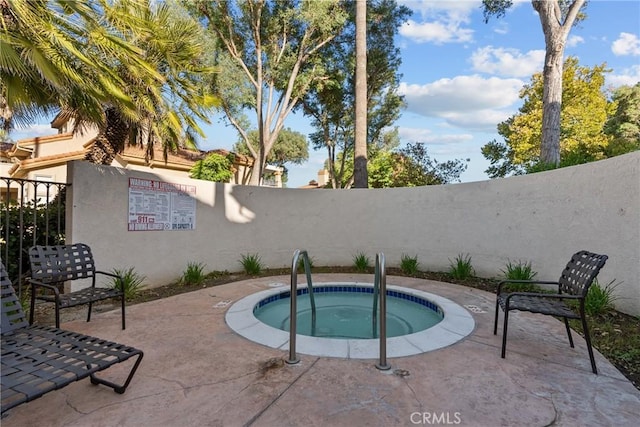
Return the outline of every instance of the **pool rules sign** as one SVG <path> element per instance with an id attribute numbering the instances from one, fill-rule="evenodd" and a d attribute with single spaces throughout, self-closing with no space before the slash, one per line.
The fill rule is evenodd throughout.
<path id="1" fill-rule="evenodd" d="M 136 178 L 129 178 L 129 202 L 128 231 L 158 231 L 181 230 L 195 230 L 196 221 L 196 201 L 195 197 L 196 187 L 190 185 L 176 184 L 160 181 Z"/>

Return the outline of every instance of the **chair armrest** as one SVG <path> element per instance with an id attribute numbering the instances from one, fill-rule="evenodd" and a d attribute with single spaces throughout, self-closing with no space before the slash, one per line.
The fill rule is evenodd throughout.
<path id="1" fill-rule="evenodd" d="M 37 287 L 41 287 L 49 289 L 53 291 L 56 299 L 58 302 L 60 293 L 57 287 L 57 286 L 49 284 L 44 283 L 40 281 L 33 279 L 28 279 L 29 283 L 30 283 L 31 289 L 32 297 L 35 297 L 35 288 Z"/>
<path id="2" fill-rule="evenodd" d="M 514 292 L 506 295 L 505 301 L 508 305 L 508 302 L 512 297 L 519 296 L 537 297 L 542 298 L 547 298 L 565 300 L 579 300 L 584 298 L 581 296 L 566 294 L 550 294 L 544 293 L 522 292 Z"/>
<path id="3" fill-rule="evenodd" d="M 509 283 L 520 284 L 542 284 L 555 285 L 559 285 L 559 282 L 555 281 L 530 280 L 523 280 L 509 279 L 499 281 L 497 289 L 497 293 L 499 296 L 503 284 Z"/>
<path id="4" fill-rule="evenodd" d="M 120 289 L 124 294 L 124 278 L 116 274 L 108 272 L 95 270 L 97 271 L 93 272 L 96 274 L 100 274 L 104 275 L 118 279 Z"/>

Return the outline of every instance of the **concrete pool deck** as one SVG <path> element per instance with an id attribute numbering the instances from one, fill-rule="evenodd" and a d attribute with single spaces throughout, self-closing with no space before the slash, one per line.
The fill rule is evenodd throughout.
<path id="1" fill-rule="evenodd" d="M 493 335 L 494 294 L 448 283 L 393 276 L 387 277 L 387 283 L 441 295 L 468 309 L 475 321 L 475 331 L 454 345 L 418 355 L 387 359 L 392 368 L 386 372 L 375 369 L 376 360 L 344 359 L 297 354 L 301 362 L 293 366 L 283 363 L 289 352 L 256 344 L 235 333 L 225 324 L 225 314 L 233 303 L 248 295 L 289 281 L 288 275 L 247 280 L 127 307 L 127 330 L 121 331 L 119 310 L 96 314 L 88 324 L 81 319 L 65 323 L 61 327 L 141 348 L 146 354 L 125 395 L 83 380 L 8 411 L 2 418 L 2 427 L 43 426 L 348 426 L 402 426 L 449 424 L 467 426 L 636 426 L 640 412 L 640 392 L 597 351 L 595 356 L 600 375 L 592 375 L 584 339 L 574 333 L 575 349 L 569 347 L 563 323 L 550 317 L 516 312 L 511 317 L 506 360 L 500 358 L 501 334 Z M 342 274 L 315 274 L 313 282 L 372 282 L 372 275 Z M 129 365 L 123 363 L 110 368 L 101 376 L 118 381 L 128 372 Z"/>

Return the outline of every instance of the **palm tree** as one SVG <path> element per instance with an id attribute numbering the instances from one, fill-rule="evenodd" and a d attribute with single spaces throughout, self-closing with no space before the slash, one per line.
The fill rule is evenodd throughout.
<path id="1" fill-rule="evenodd" d="M 215 98 L 207 94 L 201 81 L 213 69 L 204 65 L 205 48 L 200 26 L 174 5 L 165 2 L 152 6 L 150 0 L 121 0 L 114 2 L 99 0 L 80 2 L 69 0 L 15 0 L 10 3 L 0 0 L 2 15 L 0 70 L 2 81 L 0 101 L 4 127 L 10 128 L 15 117 L 29 123 L 36 115 L 59 109 L 63 115 L 75 119 L 76 131 L 88 123 L 98 124 L 100 132 L 88 158 L 95 162 L 109 164 L 115 154 L 123 150 L 125 143 L 146 143 L 150 153 L 154 143 L 161 142 L 166 150 L 180 145 L 195 146 L 197 135 L 202 135 L 197 120 L 207 122 L 207 110 L 214 105 Z"/>

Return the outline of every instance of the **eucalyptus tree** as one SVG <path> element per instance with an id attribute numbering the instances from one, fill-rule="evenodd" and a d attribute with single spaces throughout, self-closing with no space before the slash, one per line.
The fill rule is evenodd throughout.
<path id="1" fill-rule="evenodd" d="M 269 153 L 266 160 L 268 164 L 283 168 L 283 181 L 286 181 L 288 174 L 287 163 L 296 164 L 301 164 L 308 160 L 309 155 L 307 139 L 305 135 L 289 128 L 283 128 L 279 133 L 275 143 Z M 250 156 L 250 151 L 244 139 L 240 138 L 233 146 L 233 152 Z M 249 140 L 253 146 L 258 146 L 259 136 L 257 130 L 253 130 L 248 133 Z"/>
<path id="2" fill-rule="evenodd" d="M 221 100 L 221 107 L 226 119 L 237 131 L 246 144 L 255 162 L 249 184 L 258 185 L 262 178 L 267 158 L 284 126 L 285 119 L 299 104 L 303 96 L 315 85 L 321 83 L 325 76 L 326 59 L 321 53 L 321 48 L 332 42 L 341 31 L 347 17 L 340 0 L 238 0 L 186 0 L 183 2 L 205 27 L 216 44 L 215 63 L 221 71 L 213 77 L 212 87 Z M 247 111 L 255 112 L 255 122 L 259 136 L 257 145 L 250 140 L 251 121 L 247 116 Z"/>
<path id="3" fill-rule="evenodd" d="M 540 161 L 545 164 L 556 165 L 560 164 L 560 120 L 562 96 L 562 83 L 564 51 L 571 28 L 586 17 L 582 11 L 586 4 L 586 0 L 531 0 L 532 6 L 539 16 L 545 40 L 545 61 L 543 73 L 544 84 L 542 126 L 542 137 L 540 143 Z M 513 5 L 513 0 L 483 0 L 485 23 L 493 14 L 499 18 L 505 15 L 506 11 Z"/>
<path id="4" fill-rule="evenodd" d="M 579 66 L 578 61 L 575 57 L 567 57 L 563 67 L 563 93 L 560 129 L 560 147 L 562 159 L 558 166 L 565 166 L 587 162 L 608 157 L 609 147 L 613 138 L 607 135 L 604 130 L 609 118 L 615 113 L 616 104 L 608 101 L 604 87 L 605 73 L 609 72 L 605 64 L 589 67 Z M 542 74 L 537 73 L 532 76 L 530 83 L 524 86 L 520 94 L 523 104 L 517 113 L 498 125 L 498 133 L 504 138 L 504 142 L 492 141 L 482 147 L 483 156 L 490 161 L 491 165 L 485 172 L 491 177 L 501 177 L 511 174 L 520 174 L 549 168 L 549 164 L 540 161 L 540 147 L 539 143 L 541 136 L 540 122 L 544 112 L 543 106 L 544 86 Z"/>
<path id="5" fill-rule="evenodd" d="M 303 102 L 304 115 L 311 117 L 315 131 L 309 135 L 314 149 L 327 149 L 327 166 L 331 183 L 333 188 L 349 187 L 354 183 L 353 168 L 349 163 L 354 160 L 355 120 L 355 81 L 354 77 L 356 60 L 354 41 L 355 37 L 355 0 L 345 1 L 350 17 L 347 25 L 335 42 L 323 48 L 323 54 L 328 60 L 326 70 L 326 79 L 318 86 L 308 93 Z M 366 130 L 367 152 L 368 156 L 375 155 L 377 150 L 386 146 L 390 136 L 394 131 L 389 129 L 398 118 L 404 105 L 404 100 L 397 91 L 401 75 L 397 72 L 401 62 L 400 50 L 395 46 L 394 38 L 400 27 L 411 14 L 411 10 L 404 6 L 399 6 L 395 0 L 372 0 L 367 3 L 366 103 L 367 109 Z"/>
<path id="6" fill-rule="evenodd" d="M 198 60 L 203 40 L 197 36 L 200 26 L 187 15 L 176 13 L 177 9 L 170 3 L 153 4 L 147 0 L 90 0 L 82 2 L 67 0 L 0 0 L 2 15 L 0 39 L 0 106 L 4 128 L 11 128 L 15 124 L 32 124 L 37 117 L 59 111 L 64 116 L 75 119 L 76 130 L 82 130 L 87 123 L 97 124 L 101 132 L 94 148 L 103 147 L 103 154 L 92 153 L 94 160 L 109 163 L 113 155 L 124 147 L 124 142 L 128 137 L 130 142 L 146 141 L 149 148 L 160 139 L 167 148 L 179 143 L 190 144 L 199 129 L 195 119 L 206 120 L 206 112 L 215 99 L 205 93 L 198 84 L 202 76 L 211 72 L 212 68 L 203 66 Z"/>

